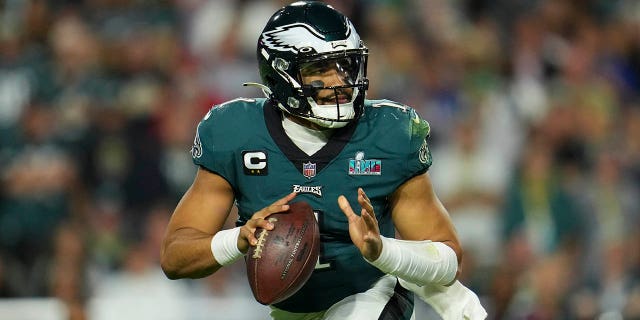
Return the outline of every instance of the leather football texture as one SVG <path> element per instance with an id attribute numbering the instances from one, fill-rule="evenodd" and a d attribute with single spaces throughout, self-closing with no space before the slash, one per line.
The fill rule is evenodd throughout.
<path id="1" fill-rule="evenodd" d="M 320 244 L 320 237 L 318 224 L 310 204 L 303 201 L 290 203 L 290 207 L 287 211 L 273 214 L 266 218 L 274 225 L 273 231 L 260 228 L 256 229 L 255 235 L 258 240 L 257 246 L 250 246 L 245 259 L 246 263 L 248 280 L 254 296 L 257 301 L 265 305 L 274 304 L 282 301 L 291 296 L 303 286 L 312 274 L 319 256 Z"/>

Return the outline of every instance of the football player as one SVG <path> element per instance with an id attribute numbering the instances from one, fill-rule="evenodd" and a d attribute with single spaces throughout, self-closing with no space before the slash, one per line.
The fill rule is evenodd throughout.
<path id="1" fill-rule="evenodd" d="M 197 278 L 209 275 L 241 258 L 257 241 L 254 235 L 256 228 L 274 228 L 265 218 L 274 213 L 286 211 L 291 200 L 305 200 L 315 209 L 321 233 L 321 254 L 311 277 L 300 290 L 288 299 L 271 306 L 272 319 L 411 319 L 413 312 L 413 292 L 430 304 L 445 319 L 483 319 L 486 315 L 476 295 L 456 281 L 462 250 L 447 212 L 435 194 L 427 171 L 432 161 L 428 143 L 430 127 L 412 108 L 394 101 L 365 99 L 368 83 L 366 76 L 368 51 L 349 19 L 328 5 L 313 1 L 299 1 L 280 9 L 269 20 L 259 38 L 257 53 L 262 84 L 252 83 L 262 88 L 267 98 L 233 100 L 211 108 L 198 126 L 192 150 L 193 161 L 199 167 L 195 180 L 178 205 L 169 223 L 162 250 L 162 267 L 169 278 Z M 236 229 L 221 229 L 235 202 L 240 216 Z M 402 239 L 395 239 L 396 230 Z"/>

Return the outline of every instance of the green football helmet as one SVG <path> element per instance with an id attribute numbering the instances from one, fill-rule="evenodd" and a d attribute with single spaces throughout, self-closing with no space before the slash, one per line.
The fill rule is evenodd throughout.
<path id="1" fill-rule="evenodd" d="M 368 81 L 366 76 L 368 49 L 364 45 L 350 20 L 330 6 L 321 2 L 313 1 L 298 1 L 282 8 L 273 15 L 267 23 L 259 38 L 257 49 L 260 75 L 265 86 L 264 91 L 284 111 L 295 116 L 300 117 L 327 128 L 339 128 L 359 117 L 362 112 Z M 339 79 L 336 83 L 325 83 L 321 78 L 312 76 L 330 71 L 334 78 Z"/>

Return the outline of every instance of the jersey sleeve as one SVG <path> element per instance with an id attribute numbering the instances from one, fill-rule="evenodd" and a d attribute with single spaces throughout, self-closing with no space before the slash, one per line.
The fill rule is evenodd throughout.
<path id="1" fill-rule="evenodd" d="M 413 173 L 413 176 L 421 174 L 428 170 L 432 163 L 432 158 L 429 146 L 430 126 L 426 120 L 420 118 L 416 111 L 414 109 L 410 109 L 410 122 L 411 133 L 407 163 L 408 161 L 408 168 L 409 172 Z"/>
<path id="2" fill-rule="evenodd" d="M 227 138 L 225 140 L 225 134 L 227 123 L 225 124 L 224 113 L 220 112 L 215 105 L 205 116 L 198 125 L 197 128 L 191 152 L 193 163 L 219 175 L 231 182 L 235 176 L 234 167 L 234 152 L 227 146 L 227 142 L 229 133 L 226 134 Z"/>
<path id="3" fill-rule="evenodd" d="M 422 119 L 414 109 L 408 105 L 390 100 L 368 100 L 368 116 L 374 123 L 376 130 L 369 132 L 371 143 L 378 145 L 381 151 L 396 160 L 398 164 L 391 172 L 402 177 L 406 180 L 426 172 L 431 165 L 432 159 L 428 144 L 430 132 L 430 127 L 428 122 Z"/>

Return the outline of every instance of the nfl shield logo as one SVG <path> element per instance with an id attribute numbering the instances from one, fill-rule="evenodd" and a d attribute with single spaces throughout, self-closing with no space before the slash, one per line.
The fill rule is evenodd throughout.
<path id="1" fill-rule="evenodd" d="M 316 173 L 316 164 L 314 163 L 309 162 L 307 163 L 303 163 L 303 175 L 307 178 L 309 179 L 315 177 Z"/>

